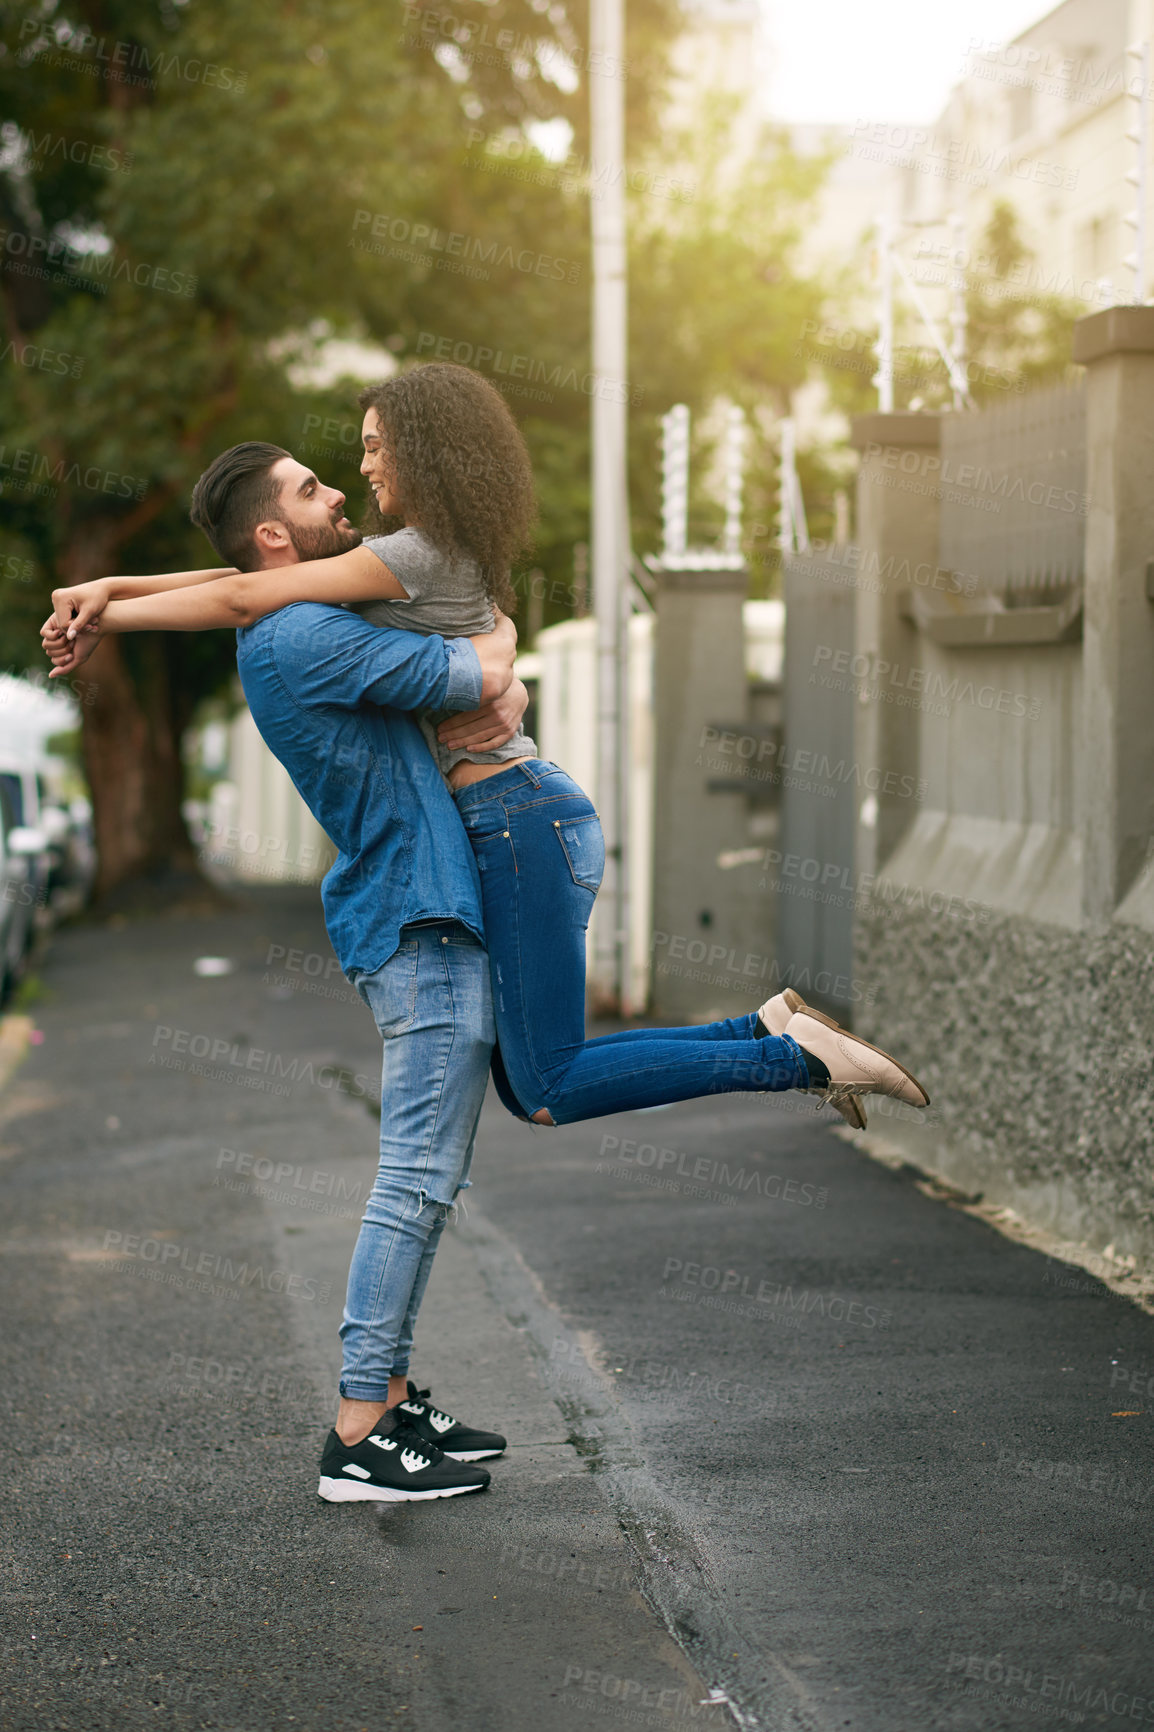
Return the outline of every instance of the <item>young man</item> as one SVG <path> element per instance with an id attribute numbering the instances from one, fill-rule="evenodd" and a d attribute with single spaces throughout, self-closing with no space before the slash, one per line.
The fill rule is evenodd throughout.
<path id="1" fill-rule="evenodd" d="M 200 476 L 191 515 L 233 570 L 177 574 L 168 593 L 142 595 L 132 579 L 101 579 L 99 621 L 68 646 L 47 621 L 44 641 L 59 670 L 70 671 L 108 630 L 192 629 L 239 624 L 236 662 L 256 725 L 340 854 L 322 885 L 326 924 L 340 963 L 374 1014 L 384 1044 L 379 1167 L 352 1259 L 342 1328 L 343 1360 L 338 1416 L 322 1455 L 319 1494 L 332 1501 L 429 1499 L 483 1489 L 490 1474 L 473 1463 L 504 1450 L 505 1438 L 462 1425 L 429 1405 L 406 1379 L 414 1326 L 443 1226 L 468 1174 L 495 1035 L 476 866 L 456 808 L 411 712 L 424 707 L 459 712 L 441 731 L 448 741 L 482 750 L 515 734 L 528 696 L 511 675 L 517 634 L 506 619 L 489 636 L 449 641 L 371 626 L 353 611 L 311 603 L 288 606 L 250 624 L 233 577 L 343 552 L 361 540 L 343 513 L 345 498 L 276 446 L 248 442 L 225 452 Z M 53 593 L 59 620 L 93 597 L 88 586 Z M 245 578 L 244 593 L 257 594 L 260 580 Z"/>

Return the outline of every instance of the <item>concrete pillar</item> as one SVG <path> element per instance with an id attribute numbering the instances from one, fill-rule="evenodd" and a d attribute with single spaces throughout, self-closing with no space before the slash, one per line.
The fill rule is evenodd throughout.
<path id="1" fill-rule="evenodd" d="M 874 768 L 916 778 L 918 773 L 918 717 L 915 708 L 885 701 L 885 691 L 895 691 L 917 661 L 918 634 L 902 612 L 903 594 L 912 587 L 909 575 L 922 561 L 937 567 L 939 546 L 939 414 L 894 412 L 855 416 L 851 443 L 862 453 L 857 486 L 857 520 L 860 555 L 856 623 L 856 648 L 850 675 L 858 691 L 855 757 L 863 773 Z M 910 800 L 880 793 L 859 799 L 856 835 L 857 874 L 876 874 L 897 845 L 912 816 Z"/>
<path id="2" fill-rule="evenodd" d="M 738 1013 L 757 1008 L 757 979 L 743 980 L 740 967 L 745 954 L 763 949 L 743 918 L 736 874 L 717 867 L 718 854 L 748 841 L 747 802 L 742 792 L 709 793 L 707 783 L 727 768 L 739 773 L 737 756 L 722 762 L 708 732 L 722 724 L 740 723 L 748 714 L 742 607 L 748 589 L 748 573 L 740 569 L 657 569 L 654 699 L 655 749 L 654 756 L 653 1011 L 662 1021 L 694 1021 L 711 1012 Z"/>
<path id="3" fill-rule="evenodd" d="M 1073 359 L 1087 368 L 1087 518 L 1083 671 L 1083 746 L 1085 753 L 1083 836 L 1083 916 L 1092 928 L 1107 923 L 1142 866 L 1154 834 L 1154 604 L 1148 596 L 1154 551 L 1154 307 L 1116 307 L 1080 320 L 1075 327 Z"/>
<path id="4" fill-rule="evenodd" d="M 854 763 L 857 706 L 848 687 L 822 687 L 816 672 L 855 652 L 855 595 L 842 568 L 807 553 L 787 557 L 784 574 L 786 629 L 783 676 L 784 726 L 779 850 L 783 856 L 820 864 L 819 886 L 852 879 L 855 866 L 854 846 L 860 795 L 852 774 L 830 789 L 828 767 Z M 805 999 L 849 1027 L 852 1019 L 853 897 L 840 895 L 811 896 L 812 882 L 783 879 L 777 919 L 777 951 L 787 978 L 798 983 Z"/>

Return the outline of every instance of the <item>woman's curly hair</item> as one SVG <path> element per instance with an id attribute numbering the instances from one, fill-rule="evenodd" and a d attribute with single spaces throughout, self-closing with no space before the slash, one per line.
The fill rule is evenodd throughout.
<path id="1" fill-rule="evenodd" d="M 371 501 L 364 533 L 385 534 L 405 520 L 418 527 L 448 559 L 469 557 L 479 565 L 487 595 L 507 614 L 517 605 L 510 577 L 512 562 L 529 542 L 536 514 L 531 463 L 522 435 L 500 392 L 481 375 L 464 366 L 434 362 L 419 365 L 359 392 L 359 406 L 377 411 L 385 453 L 393 467 L 402 516 L 385 518 Z"/>

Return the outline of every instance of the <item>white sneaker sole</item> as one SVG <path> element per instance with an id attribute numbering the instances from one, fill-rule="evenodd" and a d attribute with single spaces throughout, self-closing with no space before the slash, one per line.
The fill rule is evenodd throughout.
<path id="1" fill-rule="evenodd" d="M 383 1501 L 387 1502 L 424 1501 L 487 1489 L 482 1485 L 420 1490 L 407 1490 L 321 1476 L 318 1485 L 318 1496 L 327 1501 L 337 1502 L 354 1501 Z"/>
<path id="2" fill-rule="evenodd" d="M 493 1449 L 487 1449 L 478 1451 L 464 1452 L 449 1450 L 443 1450 L 444 1455 L 448 1458 L 462 1462 L 466 1462 L 484 1459 L 501 1455 L 504 1451 Z"/>

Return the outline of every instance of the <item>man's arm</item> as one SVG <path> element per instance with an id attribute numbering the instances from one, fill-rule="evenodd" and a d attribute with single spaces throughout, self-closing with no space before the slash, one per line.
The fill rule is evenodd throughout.
<path id="1" fill-rule="evenodd" d="M 437 734 L 441 744 L 447 748 L 476 752 L 492 751 L 506 744 L 520 729 L 529 701 L 528 691 L 520 679 L 514 678 L 507 691 L 497 698 L 473 711 L 455 715 L 438 726 Z"/>
<path id="2" fill-rule="evenodd" d="M 279 616 L 269 640 L 277 672 L 298 704 L 306 708 L 323 705 L 352 708 L 366 702 L 407 710 L 426 708 L 469 711 L 502 695 L 511 683 L 517 636 L 511 622 L 502 617 L 493 633 L 451 640 L 374 626 L 353 613 L 322 607 L 299 607 Z"/>

